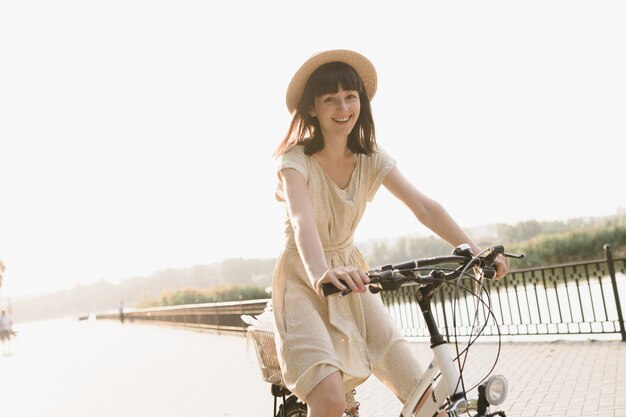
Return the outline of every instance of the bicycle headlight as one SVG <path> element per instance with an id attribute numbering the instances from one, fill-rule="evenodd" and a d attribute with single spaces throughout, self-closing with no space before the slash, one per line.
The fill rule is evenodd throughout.
<path id="1" fill-rule="evenodd" d="M 503 375 L 494 375 L 489 378 L 485 384 L 485 393 L 487 401 L 492 405 L 498 405 L 502 404 L 505 400 L 507 396 L 508 390 L 508 383 L 506 379 Z"/>

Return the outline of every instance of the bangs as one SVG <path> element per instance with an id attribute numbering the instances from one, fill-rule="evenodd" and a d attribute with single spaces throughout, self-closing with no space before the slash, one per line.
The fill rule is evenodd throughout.
<path id="1" fill-rule="evenodd" d="M 315 98 L 325 94 L 334 94 L 338 92 L 340 86 L 345 90 L 353 90 L 365 94 L 363 83 L 356 71 L 350 66 L 341 62 L 332 62 L 321 66 L 309 77 L 310 90 Z"/>

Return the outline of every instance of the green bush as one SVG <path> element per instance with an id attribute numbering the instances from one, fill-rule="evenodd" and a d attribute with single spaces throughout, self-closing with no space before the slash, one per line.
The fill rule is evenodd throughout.
<path id="1" fill-rule="evenodd" d="M 626 223 L 623 216 L 609 218 L 602 221 L 572 220 L 566 223 L 560 222 L 539 223 L 534 221 L 524 222 L 514 226 L 499 225 L 498 236 L 495 241 L 479 242 L 482 247 L 498 243 L 503 244 L 508 252 L 521 253 L 526 254 L 524 259 L 511 261 L 511 268 L 516 269 L 600 259 L 604 257 L 603 246 L 610 243 L 614 257 L 626 257 Z M 378 242 L 364 251 L 370 266 L 377 267 L 381 265 L 417 258 L 441 255 L 450 252 L 450 246 L 442 240 L 431 236 L 414 238 L 409 237 L 401 238 L 393 243 Z"/>
<path id="2" fill-rule="evenodd" d="M 234 301 L 257 299 L 262 299 L 270 297 L 267 290 L 261 287 L 249 285 L 245 286 L 233 285 L 220 285 L 207 289 L 190 288 L 174 289 L 169 289 L 162 292 L 157 299 L 143 299 L 138 304 L 139 308 L 166 306 L 219 302 Z"/>
<path id="3" fill-rule="evenodd" d="M 603 246 L 610 243 L 615 257 L 623 256 L 626 248 L 626 227 L 608 227 L 606 228 L 572 231 L 553 235 L 542 235 L 525 242 L 506 246 L 508 251 L 525 253 L 525 258 L 511 264 L 512 268 L 534 267 L 599 259 L 603 258 Z"/>

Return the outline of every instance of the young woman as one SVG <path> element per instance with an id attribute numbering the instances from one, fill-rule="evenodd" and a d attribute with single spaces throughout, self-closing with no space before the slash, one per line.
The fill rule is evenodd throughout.
<path id="1" fill-rule="evenodd" d="M 419 221 L 452 245 L 469 243 L 476 254 L 481 250 L 439 204 L 418 191 L 401 173 L 393 159 L 376 144 L 374 124 L 370 104 L 378 86 L 376 72 L 370 61 L 358 53 L 347 50 L 332 50 L 315 55 L 305 62 L 292 78 L 287 91 L 287 106 L 293 118 L 289 131 L 277 150 L 279 186 L 276 195 L 278 200 L 285 202 L 288 216 L 285 227 L 286 245 L 277 262 L 273 279 L 273 301 L 277 330 L 277 344 L 283 377 L 289 389 L 308 405 L 309 417 L 341 416 L 345 408 L 345 393 L 365 381 L 372 372 L 391 389 L 403 401 L 418 381 L 422 371 L 407 342 L 400 334 L 378 296 L 365 291 L 367 263 L 353 243 L 352 237 L 366 206 L 382 184 L 411 210 Z M 320 286 L 324 283 L 331 283 L 342 289 L 348 287 L 353 291 L 346 297 L 323 297 Z M 502 278 L 509 268 L 503 259 L 497 259 L 497 277 Z"/>

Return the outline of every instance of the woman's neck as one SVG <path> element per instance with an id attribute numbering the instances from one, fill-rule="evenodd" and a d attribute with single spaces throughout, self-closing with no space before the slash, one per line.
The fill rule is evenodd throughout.
<path id="1" fill-rule="evenodd" d="M 324 137 L 324 146 L 319 152 L 320 156 L 322 156 L 327 159 L 336 160 L 344 158 L 348 155 L 352 153 L 348 147 L 348 140 L 347 136 L 345 137 L 334 137 L 330 138 Z"/>

